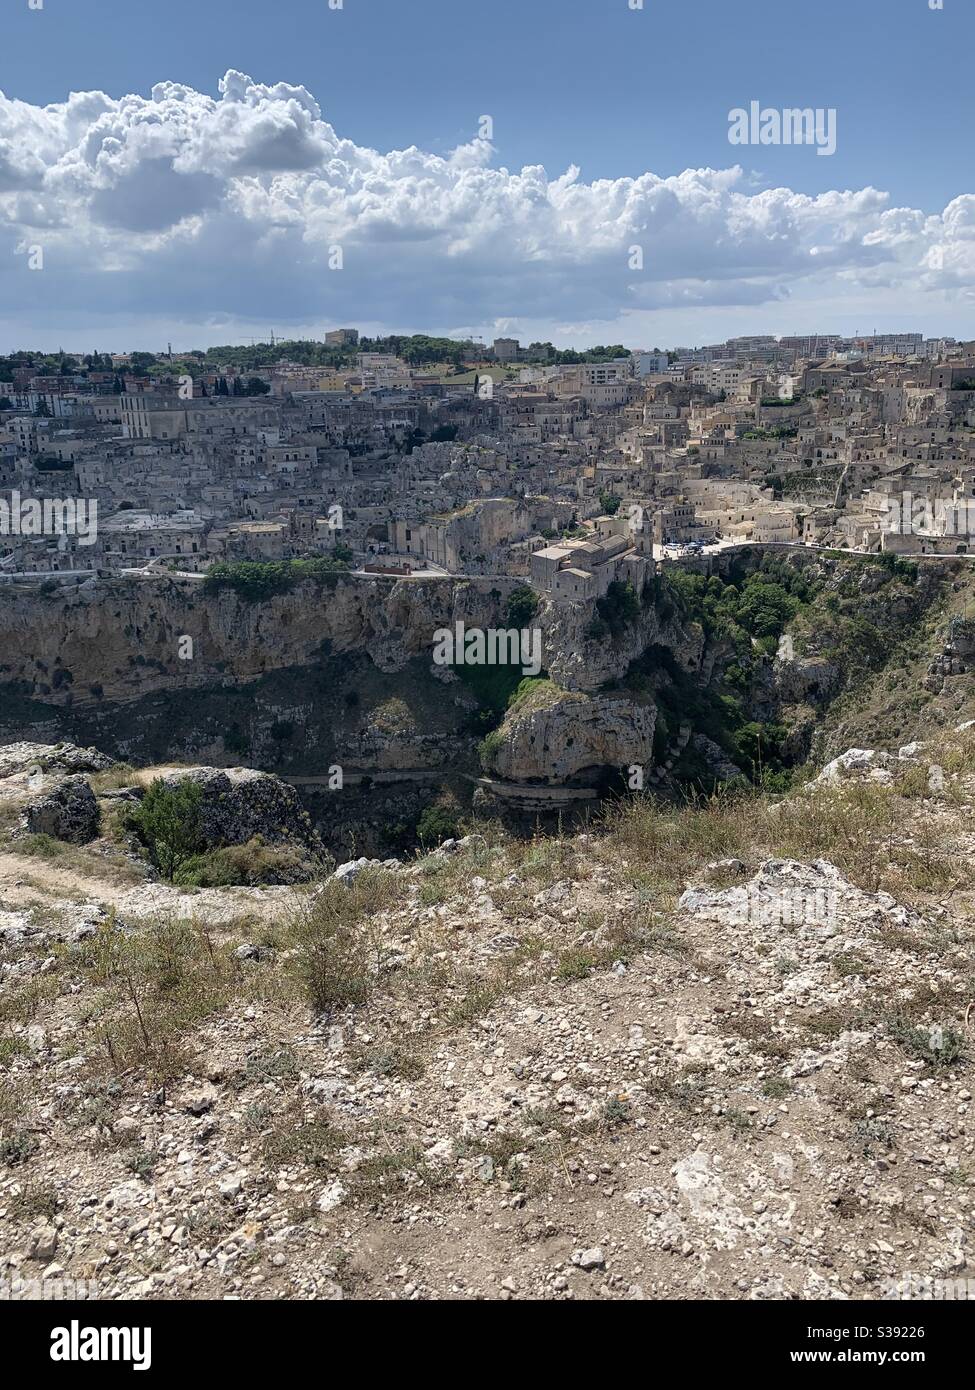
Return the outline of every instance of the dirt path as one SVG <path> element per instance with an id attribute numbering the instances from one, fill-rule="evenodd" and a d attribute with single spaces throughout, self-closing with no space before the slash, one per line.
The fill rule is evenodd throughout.
<path id="1" fill-rule="evenodd" d="M 132 891 L 132 885 L 124 884 L 107 877 L 90 876 L 71 868 L 59 866 L 33 856 L 19 855 L 0 850 L 0 898 L 11 907 L 33 905 L 47 897 L 53 900 L 82 902 L 91 900 L 114 904 Z"/>
<path id="2" fill-rule="evenodd" d="M 189 891 L 158 882 L 132 883 L 119 882 L 37 858 L 0 851 L 0 906 L 12 909 L 66 902 L 97 902 L 117 909 L 120 916 L 138 919 L 167 914 L 182 917 L 204 916 L 211 922 L 222 924 L 247 915 L 270 918 L 291 914 L 295 904 L 295 890 L 289 887 L 208 889 Z"/>

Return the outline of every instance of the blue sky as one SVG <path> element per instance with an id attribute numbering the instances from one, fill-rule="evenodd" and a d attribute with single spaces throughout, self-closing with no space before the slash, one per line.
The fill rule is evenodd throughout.
<path id="1" fill-rule="evenodd" d="M 649 0 L 635 12 L 626 0 L 492 0 L 487 7 L 444 0 L 311 0 L 170 0 L 163 7 L 123 0 L 45 0 L 41 11 L 7 0 L 2 18 L 0 144 L 16 169 L 5 185 L 0 157 L 0 341 L 49 343 L 50 337 L 197 334 L 197 341 L 225 341 L 233 331 L 314 331 L 335 320 L 400 330 L 515 332 L 567 341 L 579 333 L 640 343 L 712 340 L 732 332 L 907 327 L 965 335 L 973 304 L 975 209 L 957 199 L 972 192 L 974 4 L 955 0 L 932 12 L 927 0 L 820 0 L 813 6 L 769 0 Z M 481 114 L 495 121 L 490 150 L 476 149 L 457 178 L 436 167 L 371 171 L 367 209 L 345 168 L 336 177 L 327 138 L 295 166 L 277 157 L 219 168 L 196 147 L 227 132 L 205 112 L 136 174 L 146 132 L 133 136 L 123 114 L 92 107 L 54 134 L 25 116 L 25 108 L 65 102 L 69 92 L 102 92 L 113 101 L 169 82 L 219 102 L 218 82 L 229 69 L 253 79 L 245 107 L 282 122 L 294 105 L 278 84 L 305 89 L 317 104 L 316 127 L 379 156 L 416 146 L 425 161 L 446 160 L 475 136 Z M 826 159 L 807 147 L 734 147 L 728 143 L 728 112 L 756 100 L 766 107 L 835 107 L 838 149 Z M 689 169 L 725 170 L 739 164 L 738 182 L 634 190 L 623 180 L 675 179 Z M 505 181 L 526 166 L 543 166 L 549 182 L 573 168 L 576 191 L 569 196 Z M 47 252 L 44 274 L 28 282 L 4 252 L 41 243 Z M 136 207 L 160 172 L 178 224 Z M 338 240 L 347 252 L 345 278 L 321 279 L 322 256 Z M 649 263 L 639 284 L 616 269 L 634 243 Z M 290 279 L 269 249 L 268 238 L 289 246 Z M 40 169 L 23 152 L 32 140 L 46 146 Z M 276 181 L 270 199 L 239 180 Z M 755 198 L 770 188 L 791 192 L 768 207 Z M 882 203 L 852 196 L 870 187 L 887 195 Z"/>

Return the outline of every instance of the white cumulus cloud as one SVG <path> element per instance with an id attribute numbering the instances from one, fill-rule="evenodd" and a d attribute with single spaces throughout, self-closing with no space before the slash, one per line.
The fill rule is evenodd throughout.
<path id="1" fill-rule="evenodd" d="M 269 87 L 230 70 L 213 97 L 173 81 L 157 84 L 149 96 L 72 93 L 64 102 L 40 108 L 0 95 L 0 321 L 7 346 L 85 335 L 86 344 L 194 325 L 197 343 L 216 341 L 243 325 L 305 328 L 339 321 L 402 330 L 449 331 L 450 326 L 507 323 L 525 336 L 558 336 L 567 322 L 591 327 L 603 340 L 666 341 L 665 326 L 724 323 L 732 313 L 774 331 L 831 326 L 827 314 L 853 304 L 865 314 L 925 316 L 934 332 L 970 312 L 975 296 L 975 194 L 961 193 L 941 212 L 891 207 L 888 195 L 873 188 L 806 195 L 782 187 L 755 191 L 750 173 L 739 166 L 587 182 L 575 166 L 551 178 L 543 167 L 503 168 L 490 142 L 475 138 L 443 157 L 414 147 L 382 153 L 338 135 L 307 88 L 282 82 Z M 36 244 L 44 248 L 44 271 L 30 272 L 25 251 Z M 337 246 L 342 248 L 342 270 L 329 269 Z"/>

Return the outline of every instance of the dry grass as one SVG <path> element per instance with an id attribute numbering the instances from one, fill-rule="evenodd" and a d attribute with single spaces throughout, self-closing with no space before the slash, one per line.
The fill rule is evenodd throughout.
<path id="1" fill-rule="evenodd" d="M 57 869 L 66 869 L 84 877 L 107 879 L 120 883 L 134 884 L 144 882 L 147 876 L 145 870 L 114 850 L 99 851 L 85 846 L 77 846 L 41 833 L 20 836 L 4 845 L 6 852 L 16 856 L 45 862 Z"/>
<path id="2" fill-rule="evenodd" d="M 101 989 L 100 1004 L 93 1012 L 95 1046 L 93 1062 L 97 1069 L 121 1073 L 133 1068 L 165 1080 L 186 1067 L 183 1041 L 199 1023 L 223 1009 L 236 997 L 254 997 L 263 977 L 259 967 L 244 968 L 234 955 L 232 941 L 217 942 L 204 924 L 182 919 L 158 919 L 134 934 L 122 930 L 111 917 L 91 936 L 74 948 L 65 959 L 65 969 Z"/>
<path id="3" fill-rule="evenodd" d="M 187 1069 L 186 1043 L 201 1023 L 244 1000 L 265 999 L 290 1009 L 299 1001 L 318 1015 L 367 1004 L 378 991 L 387 1014 L 394 1007 L 417 1020 L 415 1031 L 395 1025 L 357 1065 L 403 1081 L 419 1081 L 431 1041 L 473 1023 L 544 977 L 565 988 L 638 953 L 661 951 L 688 968 L 706 967 L 668 923 L 668 908 L 711 860 L 737 857 L 753 865 L 767 857 L 826 858 L 865 891 L 887 890 L 900 898 L 949 893 L 972 882 L 967 859 L 956 852 L 946 826 L 951 807 L 934 817 L 899 782 L 893 786 L 849 783 L 836 787 L 811 787 L 779 800 L 744 792 L 670 805 L 647 796 L 615 804 L 587 842 L 561 835 L 518 842 L 488 824 L 457 854 L 420 858 L 408 876 L 371 868 L 345 884 L 331 879 L 313 889 L 296 889 L 291 919 L 264 929 L 252 915 L 212 933 L 198 922 L 159 920 L 127 933 L 110 919 L 89 940 L 57 951 L 57 968 L 6 994 L 0 1009 L 0 1067 L 19 1065 L 18 1029 L 49 1005 L 80 990 L 87 1030 L 79 1036 L 100 1073 L 134 1070 L 165 1079 Z M 457 960 L 452 925 L 442 914 L 426 914 L 413 926 L 407 958 L 390 971 L 390 939 L 397 913 L 418 893 L 420 908 L 468 902 L 474 876 L 484 878 L 509 929 L 510 946 Z M 601 889 L 607 875 L 615 889 L 638 885 L 636 908 L 609 913 L 597 893 L 576 918 L 540 933 L 532 900 L 539 889 L 564 881 L 583 888 L 595 873 Z M 789 1056 L 790 1046 L 769 1022 L 749 1012 L 727 1025 L 754 1049 L 773 1060 Z M 825 1013 L 798 1021 L 805 1037 L 835 1034 L 852 1023 Z M 951 940 L 905 933 L 888 945 L 913 952 L 943 950 Z M 833 962 L 839 977 L 870 974 L 870 962 L 848 952 Z M 271 947 L 267 960 L 240 962 L 233 953 L 242 938 Z M 109 865 L 103 856 L 65 846 L 58 854 L 79 855 L 102 871 Z M 969 740 L 956 757 L 975 762 L 975 741 Z"/>
<path id="4" fill-rule="evenodd" d="M 720 795 L 678 806 L 666 806 L 648 796 L 614 806 L 607 814 L 601 852 L 625 879 L 666 899 L 678 892 L 709 861 L 732 857 L 754 862 L 762 858 L 829 859 L 857 886 L 868 892 L 886 891 L 908 899 L 924 894 L 947 894 L 975 884 L 975 865 L 955 850 L 943 823 L 927 814 L 918 815 L 916 805 L 896 786 L 852 782 L 835 787 L 811 787 L 776 801 L 756 794 Z"/>
<path id="5" fill-rule="evenodd" d="M 326 1118 L 318 1117 L 312 1118 L 303 1114 L 295 1102 L 274 1120 L 264 1139 L 262 1149 L 265 1159 L 275 1167 L 293 1166 L 323 1170 L 334 1170 L 337 1166 L 337 1153 L 349 1143 L 349 1138 Z"/>
<path id="6" fill-rule="evenodd" d="M 402 888 L 394 875 L 382 870 L 367 869 L 347 883 L 330 879 L 310 895 L 301 900 L 292 927 L 297 952 L 293 968 L 311 1009 L 322 1015 L 345 1006 L 366 1001 L 385 965 L 385 951 L 381 915 L 399 905 Z"/>
<path id="7" fill-rule="evenodd" d="M 134 785 L 138 780 L 138 774 L 133 767 L 125 763 L 119 763 L 109 769 L 89 775 L 88 780 L 91 787 L 96 796 L 125 787 Z"/>
<path id="8" fill-rule="evenodd" d="M 629 878 L 636 876 L 672 890 L 682 887 L 690 873 L 709 860 L 744 855 L 755 841 L 751 829 L 757 814 L 753 798 L 727 795 L 692 801 L 682 806 L 668 806 L 647 795 L 614 805 L 607 811 L 603 827 L 605 836 L 600 847 L 612 864 L 614 860 Z"/>

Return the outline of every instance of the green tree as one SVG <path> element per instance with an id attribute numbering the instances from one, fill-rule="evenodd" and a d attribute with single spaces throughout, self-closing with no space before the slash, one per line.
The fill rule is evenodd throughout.
<path id="1" fill-rule="evenodd" d="M 526 585 L 521 585 L 513 589 L 507 601 L 505 612 L 506 619 L 509 626 L 515 628 L 523 628 L 535 617 L 539 608 L 539 601 L 533 589 Z"/>
<path id="2" fill-rule="evenodd" d="M 458 838 L 461 828 L 456 811 L 445 805 L 432 805 L 426 807 L 420 815 L 417 825 L 417 836 L 421 845 L 437 847 L 446 840 Z"/>
<path id="3" fill-rule="evenodd" d="M 262 602 L 278 594 L 288 592 L 303 580 L 313 580 L 326 585 L 334 584 L 340 575 L 348 572 L 348 564 L 334 555 L 287 561 L 216 563 L 209 568 L 203 586 L 204 593 L 213 593 L 230 588 L 247 602 Z"/>
<path id="4" fill-rule="evenodd" d="M 129 814 L 128 823 L 146 847 L 152 863 L 173 883 L 179 870 L 190 859 L 204 849 L 201 809 L 202 790 L 198 784 L 186 779 L 173 784 L 158 778 L 151 784 L 139 806 Z"/>
<path id="5" fill-rule="evenodd" d="M 791 619 L 795 616 L 801 606 L 798 600 L 787 593 L 781 585 L 775 582 L 764 582 L 753 575 L 745 587 L 738 610 L 738 618 L 741 625 L 758 638 L 778 637 Z"/>

